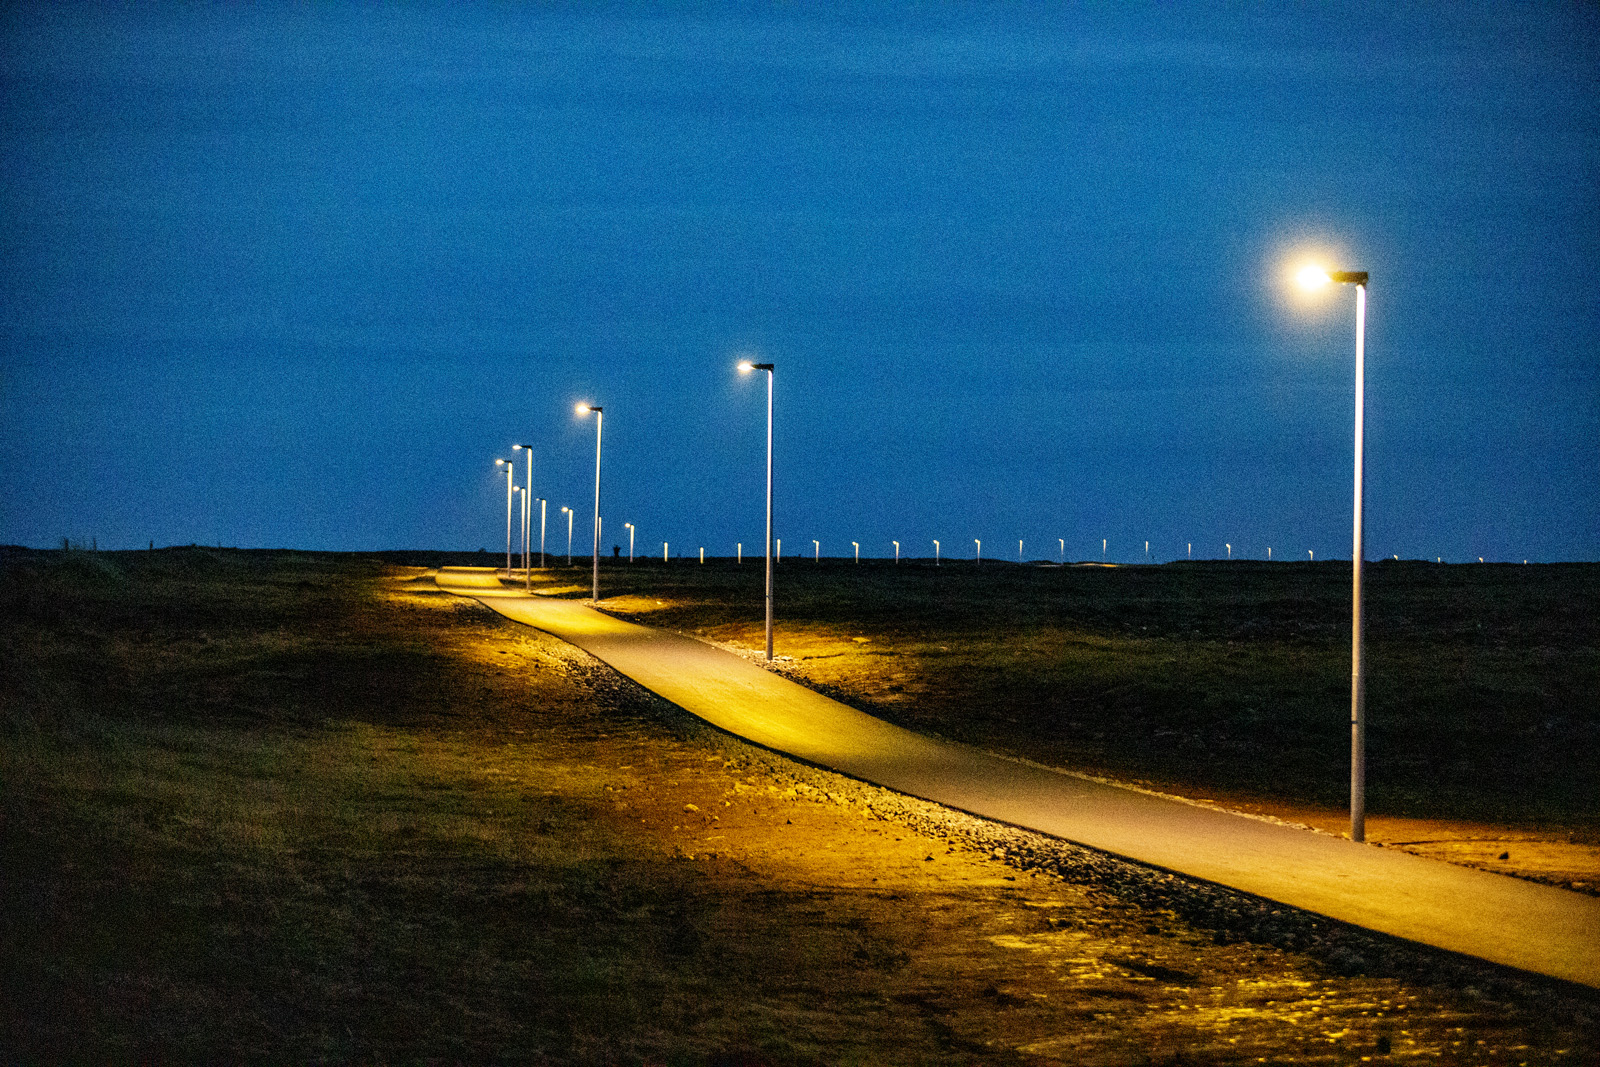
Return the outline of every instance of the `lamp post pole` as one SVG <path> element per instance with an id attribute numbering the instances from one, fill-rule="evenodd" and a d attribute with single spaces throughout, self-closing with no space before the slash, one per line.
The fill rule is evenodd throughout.
<path id="1" fill-rule="evenodd" d="M 941 548 L 940 541 L 936 539 L 932 541 L 935 548 L 935 560 L 936 566 L 940 566 L 940 552 Z"/>
<path id="2" fill-rule="evenodd" d="M 507 479 L 506 541 L 506 569 L 509 575 L 511 567 L 511 532 L 513 489 L 513 474 L 514 464 L 502 458 L 498 458 L 494 461 L 496 466 L 505 468 Z"/>
<path id="3" fill-rule="evenodd" d="M 820 542 L 814 539 L 813 541 L 814 547 L 814 562 L 819 563 L 820 561 Z"/>
<path id="4" fill-rule="evenodd" d="M 975 564 L 981 564 L 981 539 L 974 539 L 976 545 L 975 556 Z"/>
<path id="5" fill-rule="evenodd" d="M 520 501 L 527 496 L 525 487 L 515 486 L 512 493 L 518 498 L 517 514 L 520 516 L 522 509 Z M 508 564 L 508 578 L 513 573 Z"/>
<path id="6" fill-rule="evenodd" d="M 1064 566 L 1064 538 L 1058 539 L 1060 550 L 1060 561 Z"/>
<path id="7" fill-rule="evenodd" d="M 629 561 L 631 565 L 634 560 L 634 550 L 635 526 L 631 523 L 624 523 L 629 532 Z"/>
<path id="8" fill-rule="evenodd" d="M 570 507 L 564 506 L 560 510 L 568 515 L 568 531 L 566 561 L 567 566 L 571 567 L 571 557 L 573 518 L 574 512 Z"/>
<path id="9" fill-rule="evenodd" d="M 579 403 L 576 408 L 578 414 L 586 414 L 592 412 L 596 417 L 596 452 L 592 556 L 592 603 L 597 604 L 599 599 L 599 583 L 600 509 L 602 439 L 603 429 L 603 410 L 601 406 Z"/>
<path id="10" fill-rule="evenodd" d="M 743 373 L 759 370 L 767 372 L 767 446 L 766 469 L 766 555 L 765 578 L 765 655 L 769 662 L 773 657 L 774 572 L 773 567 L 773 401 L 775 363 L 757 363 L 747 360 L 739 363 L 739 370 Z"/>
<path id="11" fill-rule="evenodd" d="M 547 502 L 546 498 L 539 498 L 539 502 L 541 506 L 540 550 L 541 570 L 546 567 L 545 551 L 546 512 Z"/>
<path id="12" fill-rule="evenodd" d="M 895 549 L 895 563 L 898 565 L 900 553 L 900 543 L 897 541 L 892 541 Z"/>
<path id="13" fill-rule="evenodd" d="M 525 576 L 525 589 L 531 590 L 531 507 L 532 499 L 531 492 L 532 450 L 531 446 L 513 444 L 513 453 L 520 449 L 527 452 L 525 487 L 521 512 L 523 545 L 523 560 Z"/>
<path id="14" fill-rule="evenodd" d="M 1351 810 L 1350 839 L 1359 842 L 1365 839 L 1365 687 L 1363 651 L 1363 533 L 1364 519 L 1363 496 L 1364 464 L 1364 336 L 1367 291 L 1369 275 L 1366 271 L 1324 271 L 1316 267 L 1308 267 L 1299 274 L 1300 282 L 1309 289 L 1332 283 L 1353 285 L 1356 289 L 1356 333 L 1355 340 L 1352 579 L 1351 752 Z"/>
<path id="15" fill-rule="evenodd" d="M 859 543 L 852 541 L 852 543 L 854 550 L 854 560 L 855 564 L 859 565 Z"/>

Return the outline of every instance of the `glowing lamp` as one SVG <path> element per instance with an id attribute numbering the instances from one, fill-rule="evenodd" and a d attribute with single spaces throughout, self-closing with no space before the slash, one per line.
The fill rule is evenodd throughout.
<path id="1" fill-rule="evenodd" d="M 1330 283 L 1331 279 L 1326 271 L 1315 265 L 1308 265 L 1298 272 L 1296 276 L 1298 283 L 1304 288 L 1310 290 L 1319 288 Z"/>

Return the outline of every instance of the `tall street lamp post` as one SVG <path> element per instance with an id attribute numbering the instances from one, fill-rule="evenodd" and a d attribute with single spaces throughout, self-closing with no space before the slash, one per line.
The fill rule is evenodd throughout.
<path id="1" fill-rule="evenodd" d="M 599 596 L 599 570 L 598 566 L 600 539 L 601 454 L 603 425 L 603 407 L 581 402 L 574 408 L 579 416 L 592 412 L 596 417 L 596 455 L 593 524 L 592 561 L 592 603 L 598 604 Z"/>
<path id="2" fill-rule="evenodd" d="M 936 566 L 940 566 L 940 556 L 941 546 L 940 541 L 936 539 L 932 542 L 935 548 L 935 558 Z"/>
<path id="3" fill-rule="evenodd" d="M 568 534 L 566 560 L 567 566 L 571 567 L 571 558 L 573 519 L 574 513 L 572 509 L 564 505 L 560 510 L 568 516 Z"/>
<path id="4" fill-rule="evenodd" d="M 981 564 L 981 540 L 975 538 L 974 541 L 976 546 L 975 555 L 975 563 Z"/>
<path id="5" fill-rule="evenodd" d="M 513 495 L 518 499 L 517 509 L 517 515 L 521 515 L 523 507 L 521 502 L 526 498 L 527 494 L 526 488 L 521 486 L 513 486 Z M 508 566 L 508 579 L 512 574 L 509 565 Z"/>
<path id="6" fill-rule="evenodd" d="M 540 552 L 541 570 L 546 567 L 545 551 L 546 512 L 547 502 L 546 498 L 539 498 L 541 509 L 540 546 Z"/>
<path id="7" fill-rule="evenodd" d="M 852 541 L 852 543 L 854 550 L 854 562 L 859 565 L 859 543 Z"/>
<path id="8" fill-rule="evenodd" d="M 900 552 L 900 543 L 897 541 L 892 541 L 895 549 L 895 563 L 898 564 Z"/>
<path id="9" fill-rule="evenodd" d="M 525 589 L 531 590 L 531 510 L 532 498 L 531 493 L 532 447 L 514 443 L 512 451 L 523 450 L 527 451 L 525 486 L 526 491 L 523 496 L 523 505 L 521 513 L 523 544 L 523 560 L 525 575 Z"/>
<path id="10" fill-rule="evenodd" d="M 495 461 L 495 466 L 504 468 L 507 476 L 506 545 L 506 569 L 509 575 L 511 568 L 511 533 L 513 490 L 513 477 L 514 463 L 498 457 Z"/>
<path id="11" fill-rule="evenodd" d="M 631 565 L 634 560 L 634 540 L 636 531 L 633 523 L 624 523 L 625 526 L 629 532 L 629 561 Z"/>
<path id="12" fill-rule="evenodd" d="M 1364 333 L 1367 289 L 1369 276 L 1367 271 L 1326 271 L 1310 265 L 1298 274 L 1299 282 L 1310 290 L 1333 283 L 1356 286 L 1353 497 L 1351 725 L 1351 840 L 1359 842 L 1365 839 L 1365 740 L 1362 585 L 1363 557 L 1364 397 Z"/>
<path id="13" fill-rule="evenodd" d="M 767 372 L 767 450 L 766 473 L 766 504 L 765 645 L 766 660 L 771 661 L 773 657 L 773 453 L 772 447 L 774 363 L 756 363 L 745 359 L 737 365 L 742 374 L 758 370 Z"/>

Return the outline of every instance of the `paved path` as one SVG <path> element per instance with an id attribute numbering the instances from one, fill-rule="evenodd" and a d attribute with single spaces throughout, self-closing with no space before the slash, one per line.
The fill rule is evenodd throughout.
<path id="1" fill-rule="evenodd" d="M 495 611 L 576 645 L 630 678 L 721 729 L 772 749 L 905 793 L 1261 896 L 1369 929 L 1545 975 L 1600 988 L 1600 899 L 1141 793 L 1011 761 L 905 730 L 831 700 L 736 655 L 696 640 L 612 618 L 579 602 L 524 594 L 504 587 L 489 569 L 445 568 L 435 578 L 441 588 L 476 598 Z"/>

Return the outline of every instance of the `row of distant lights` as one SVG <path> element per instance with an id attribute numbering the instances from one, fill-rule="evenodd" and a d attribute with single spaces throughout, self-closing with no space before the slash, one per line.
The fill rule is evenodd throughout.
<path id="1" fill-rule="evenodd" d="M 629 561 L 635 560 L 634 543 L 636 527 L 631 523 L 623 523 L 629 533 Z M 568 516 L 569 531 L 567 557 L 571 557 L 571 525 L 575 510 L 563 505 L 559 511 Z M 586 402 L 579 402 L 574 409 L 576 414 L 585 415 L 602 409 Z M 931 538 L 936 566 L 942 560 L 942 541 Z M 982 539 L 974 538 L 975 551 L 974 562 L 981 562 Z M 782 561 L 782 538 L 775 538 L 775 561 Z M 1065 564 L 1065 539 L 1058 538 L 1059 560 Z M 737 369 L 747 373 L 757 366 L 749 361 L 741 361 Z M 860 561 L 860 542 L 851 541 L 855 563 Z M 901 553 L 901 542 L 893 540 L 894 558 L 898 564 Z M 815 561 L 820 561 L 820 540 L 812 539 Z M 669 560 L 670 542 L 662 541 L 662 560 Z M 1018 539 L 1018 562 L 1024 562 L 1024 540 Z M 513 452 L 526 449 L 529 453 L 531 478 L 531 446 L 513 444 Z M 1102 562 L 1107 559 L 1109 539 L 1102 539 Z M 742 563 L 743 543 L 736 544 L 736 561 Z M 515 462 L 496 458 L 496 466 L 513 467 Z M 1232 543 L 1224 543 L 1227 560 L 1232 558 Z M 1150 560 L 1150 541 L 1144 541 L 1145 560 Z M 526 488 L 512 485 L 511 490 L 514 494 L 525 494 Z M 1193 544 L 1189 541 L 1186 545 L 1187 558 L 1193 558 Z M 705 547 L 699 546 L 698 557 L 702 564 L 705 560 Z M 1267 545 L 1266 560 L 1272 561 L 1273 548 Z M 1307 550 L 1308 561 L 1315 561 L 1314 550 Z M 525 540 L 532 531 L 524 528 Z M 542 505 L 546 503 L 545 498 L 537 498 Z M 1442 557 L 1436 557 L 1436 563 L 1442 564 Z M 1478 563 L 1485 563 L 1484 557 L 1478 557 Z M 1393 557 L 1398 562 L 1398 554 Z"/>

